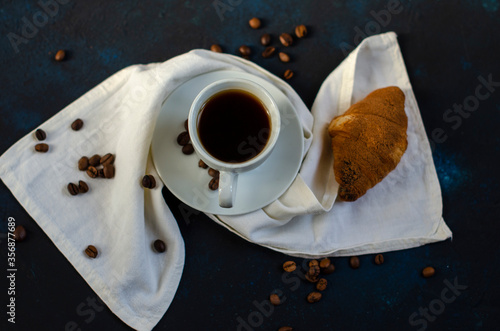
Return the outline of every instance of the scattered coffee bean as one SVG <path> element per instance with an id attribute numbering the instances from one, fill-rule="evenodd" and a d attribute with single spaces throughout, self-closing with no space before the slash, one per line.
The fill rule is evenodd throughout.
<path id="1" fill-rule="evenodd" d="M 210 50 L 214 52 L 221 53 L 222 53 L 222 49 L 220 45 L 216 44 L 212 44 L 214 45 L 211 45 Z"/>
<path id="2" fill-rule="evenodd" d="M 46 139 L 46 135 L 45 131 L 44 131 L 41 129 L 37 129 L 35 133 L 35 135 L 37 139 L 37 140 L 42 141 Z"/>
<path id="3" fill-rule="evenodd" d="M 212 168 L 209 168 L 208 170 L 208 174 L 213 177 L 216 178 L 218 178 L 220 176 L 220 172 L 219 171 Z"/>
<path id="4" fill-rule="evenodd" d="M 65 58 L 66 54 L 64 50 L 58 50 L 55 55 L 54 59 L 57 61 L 63 61 Z"/>
<path id="5" fill-rule="evenodd" d="M 104 165 L 109 164 L 113 164 L 115 159 L 114 155 L 110 153 L 108 153 L 100 158 L 100 164 Z"/>
<path id="6" fill-rule="evenodd" d="M 282 33 L 279 38 L 281 43 L 283 46 L 287 47 L 291 46 L 293 42 L 293 38 L 290 34 L 286 33 Z"/>
<path id="7" fill-rule="evenodd" d="M 268 47 L 262 52 L 262 56 L 265 58 L 269 58 L 270 57 L 274 54 L 275 50 L 275 47 L 270 46 Z"/>
<path id="8" fill-rule="evenodd" d="M 288 69 L 284 72 L 283 77 L 287 80 L 288 80 L 292 78 L 294 74 L 294 72 L 292 70 Z"/>
<path id="9" fill-rule="evenodd" d="M 86 171 L 87 175 L 92 178 L 94 178 L 98 177 L 99 174 L 97 169 L 94 167 L 93 166 L 89 166 Z"/>
<path id="10" fill-rule="evenodd" d="M 351 257 L 349 261 L 349 266 L 350 264 L 351 268 L 355 269 L 359 268 L 360 265 L 360 261 L 358 257 L 356 256 L 352 256 L 354 257 Z"/>
<path id="11" fill-rule="evenodd" d="M 290 62 L 290 57 L 287 53 L 281 52 L 279 54 L 279 58 L 281 62 L 286 63 Z"/>
<path id="12" fill-rule="evenodd" d="M 307 296 L 307 300 L 309 303 L 313 303 L 317 302 L 321 299 L 322 295 L 321 293 L 317 292 L 312 292 Z"/>
<path id="13" fill-rule="evenodd" d="M 320 260 L 319 265 L 321 269 L 324 269 L 328 267 L 331 263 L 330 259 L 328 258 L 322 258 L 324 259 Z"/>
<path id="14" fill-rule="evenodd" d="M 101 178 L 106 178 L 104 173 L 104 169 L 103 168 L 99 168 L 98 171 L 98 177 Z"/>
<path id="15" fill-rule="evenodd" d="M 161 253 L 165 252 L 166 248 L 166 246 L 165 244 L 162 240 L 158 239 L 156 240 L 155 240 L 153 245 L 156 251 L 160 253 Z"/>
<path id="16" fill-rule="evenodd" d="M 22 225 L 17 225 L 14 231 L 14 239 L 18 242 L 24 241 L 26 239 L 27 233 L 25 229 Z"/>
<path id="17" fill-rule="evenodd" d="M 283 265 L 283 267 L 284 271 L 288 272 L 292 272 L 296 270 L 296 263 L 293 261 L 286 261 Z"/>
<path id="18" fill-rule="evenodd" d="M 194 150 L 193 144 L 189 143 L 187 144 L 186 145 L 182 147 L 182 153 L 186 155 L 188 155 L 193 154 Z"/>
<path id="19" fill-rule="evenodd" d="M 306 280 L 313 283 L 317 282 L 319 279 L 320 270 L 319 265 L 314 265 L 312 266 L 311 266 L 305 276 Z"/>
<path id="20" fill-rule="evenodd" d="M 284 326 L 282 327 L 281 327 L 277 330 L 280 331 L 293 331 L 293 328 L 288 326 Z"/>
<path id="21" fill-rule="evenodd" d="M 208 166 L 203 160 L 199 160 L 198 166 L 201 168 L 206 169 L 208 168 Z"/>
<path id="22" fill-rule="evenodd" d="M 255 17 L 249 20 L 249 24 L 251 28 L 256 29 L 260 28 L 261 24 L 261 22 L 259 18 Z"/>
<path id="23" fill-rule="evenodd" d="M 327 285 L 327 280 L 324 278 L 320 278 L 316 284 L 316 289 L 320 291 L 324 291 L 326 289 Z"/>
<path id="24" fill-rule="evenodd" d="M 321 269 L 321 272 L 326 275 L 329 274 L 333 273 L 335 271 L 335 267 L 333 263 L 331 263 L 328 267 Z"/>
<path id="25" fill-rule="evenodd" d="M 145 188 L 151 189 L 156 187 L 156 181 L 154 177 L 155 176 L 149 175 L 145 175 L 142 180 L 142 186 Z"/>
<path id="26" fill-rule="evenodd" d="M 281 301 L 278 295 L 274 293 L 270 295 L 270 299 L 269 299 L 271 303 L 271 304 L 276 306 L 281 304 Z"/>
<path id="27" fill-rule="evenodd" d="M 85 250 L 86 255 L 91 258 L 96 258 L 98 254 L 98 251 L 95 246 L 91 245 L 89 245 Z"/>
<path id="28" fill-rule="evenodd" d="M 190 140 L 189 132 L 185 131 L 179 134 L 177 138 L 177 143 L 182 146 L 184 146 L 188 144 Z"/>
<path id="29" fill-rule="evenodd" d="M 84 123 L 83 122 L 81 119 L 77 119 L 71 124 L 71 128 L 75 131 L 76 131 L 80 130 L 83 126 Z"/>
<path id="30" fill-rule="evenodd" d="M 44 153 L 48 151 L 49 150 L 49 146 L 47 144 L 43 143 L 40 143 L 35 145 L 35 150 L 38 152 Z"/>
<path id="31" fill-rule="evenodd" d="M 260 39 L 260 43 L 264 46 L 268 46 L 271 42 L 271 35 L 267 33 L 266 33 L 262 35 Z"/>
<path id="32" fill-rule="evenodd" d="M 319 264 L 317 260 L 313 259 L 314 260 L 309 261 L 308 265 L 310 268 L 315 266 L 319 266 Z"/>
<path id="33" fill-rule="evenodd" d="M 295 35 L 299 38 L 304 38 L 307 34 L 307 29 L 305 25 L 298 25 L 295 29 Z"/>
<path id="34" fill-rule="evenodd" d="M 68 191 L 71 195 L 75 196 L 76 195 L 79 193 L 79 187 L 77 185 L 73 183 L 69 183 L 67 186 Z"/>
<path id="35" fill-rule="evenodd" d="M 251 52 L 251 51 L 250 47 L 246 45 L 243 45 L 239 47 L 239 51 L 242 57 L 247 58 L 250 56 Z"/>
<path id="36" fill-rule="evenodd" d="M 109 179 L 114 177 L 115 173 L 115 169 L 113 165 L 109 163 L 108 163 L 104 165 L 103 170 L 104 177 Z"/>
<path id="37" fill-rule="evenodd" d="M 83 157 L 82 156 L 78 162 L 78 169 L 81 171 L 86 171 L 89 165 L 89 161 L 88 157 L 84 156 Z"/>
<path id="38" fill-rule="evenodd" d="M 96 167 L 97 166 L 100 164 L 101 156 L 97 154 L 93 155 L 89 160 L 89 165 L 92 166 Z"/>
<path id="39" fill-rule="evenodd" d="M 79 191 L 79 193 L 83 193 L 81 194 L 88 192 L 89 188 L 87 183 L 81 180 L 80 179 L 78 187 Z"/>
<path id="40" fill-rule="evenodd" d="M 189 134 L 188 125 L 188 119 L 186 119 L 184 123 L 184 127 L 186 131 L 188 131 Z"/>
<path id="41" fill-rule="evenodd" d="M 377 254 L 374 259 L 375 264 L 380 265 L 384 263 L 384 258 L 382 254 Z"/>
<path id="42" fill-rule="evenodd" d="M 422 276 L 426 278 L 432 277 L 435 273 L 435 269 L 434 268 L 429 266 L 429 267 L 424 268 L 422 271 Z"/>
<path id="43" fill-rule="evenodd" d="M 209 189 L 215 191 L 213 190 L 217 190 L 219 187 L 219 178 L 217 177 L 215 177 L 211 179 L 208 186 L 209 186 Z"/>

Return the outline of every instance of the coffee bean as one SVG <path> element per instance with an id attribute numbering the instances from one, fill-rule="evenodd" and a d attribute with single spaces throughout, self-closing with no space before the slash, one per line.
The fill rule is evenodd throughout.
<path id="1" fill-rule="evenodd" d="M 313 259 L 314 260 L 309 261 L 308 266 L 310 267 L 319 266 L 319 264 L 317 260 Z"/>
<path id="2" fill-rule="evenodd" d="M 101 156 L 97 154 L 93 155 L 89 160 L 89 165 L 96 167 L 97 166 L 100 164 Z"/>
<path id="3" fill-rule="evenodd" d="M 208 166 L 203 160 L 199 160 L 198 166 L 201 168 L 206 169 L 208 168 Z"/>
<path id="4" fill-rule="evenodd" d="M 219 171 L 212 168 L 209 168 L 208 170 L 208 174 L 213 177 L 218 178 L 220 176 L 220 172 Z"/>
<path id="5" fill-rule="evenodd" d="M 151 189 L 156 187 L 156 181 L 154 177 L 155 176 L 149 175 L 145 175 L 142 180 L 142 186 L 145 188 Z"/>
<path id="6" fill-rule="evenodd" d="M 320 278 L 316 284 L 316 289 L 320 291 L 324 291 L 326 289 L 327 285 L 327 280 L 324 278 Z"/>
<path id="7" fill-rule="evenodd" d="M 115 159 L 114 155 L 110 153 L 106 154 L 100 158 L 100 164 L 104 165 L 107 164 L 113 164 Z"/>
<path id="8" fill-rule="evenodd" d="M 98 169 L 98 177 L 101 178 L 106 178 L 104 173 L 104 169 L 103 168 L 99 168 L 101 169 Z"/>
<path id="9" fill-rule="evenodd" d="M 98 177 L 99 173 L 98 175 L 98 170 L 94 167 L 93 166 L 89 166 L 86 171 L 87 175 L 92 178 L 94 178 Z"/>
<path id="10" fill-rule="evenodd" d="M 44 131 L 41 129 L 37 129 L 35 133 L 35 135 L 37 139 L 37 140 L 42 141 L 46 139 L 46 135 L 45 131 Z"/>
<path id="11" fill-rule="evenodd" d="M 317 302 L 321 299 L 322 295 L 321 293 L 317 292 L 312 292 L 307 296 L 307 300 L 309 303 L 313 303 Z"/>
<path id="12" fill-rule="evenodd" d="M 241 56 L 245 58 L 247 58 L 249 57 L 251 53 L 251 49 L 247 45 L 243 45 L 239 47 L 239 51 Z"/>
<path id="13" fill-rule="evenodd" d="M 63 61 L 65 58 L 66 54 L 64 50 L 58 50 L 55 55 L 54 59 L 59 62 L 59 61 Z"/>
<path id="14" fill-rule="evenodd" d="M 108 163 L 104 165 L 103 170 L 104 177 L 109 179 L 114 177 L 115 173 L 115 169 L 113 165 L 109 163 Z"/>
<path id="15" fill-rule="evenodd" d="M 377 254 L 374 259 L 375 264 L 380 265 L 384 263 L 384 258 L 382 254 Z"/>
<path id="16" fill-rule="evenodd" d="M 293 328 L 288 326 L 284 326 L 282 327 L 281 327 L 277 330 L 280 331 L 293 331 Z"/>
<path id="17" fill-rule="evenodd" d="M 156 251 L 160 253 L 161 253 L 165 252 L 166 248 L 166 246 L 165 244 L 162 240 L 158 239 L 156 240 L 155 240 L 153 245 Z"/>
<path id="18" fill-rule="evenodd" d="M 49 146 L 47 144 L 43 143 L 40 143 L 35 145 L 35 150 L 38 152 L 44 153 L 48 151 L 49 150 Z"/>
<path id="19" fill-rule="evenodd" d="M 214 190 L 213 191 L 218 189 L 219 187 L 219 178 L 217 177 L 210 179 L 209 185 L 208 185 L 210 190 Z"/>
<path id="20" fill-rule="evenodd" d="M 350 264 L 351 268 L 355 269 L 359 268 L 360 264 L 360 261 L 358 257 L 354 256 L 352 257 L 351 257 L 349 261 L 349 266 Z"/>
<path id="21" fill-rule="evenodd" d="M 78 162 L 78 169 L 81 171 L 86 171 L 89 165 L 89 161 L 88 157 L 84 156 L 83 157 L 82 156 Z"/>
<path id="22" fill-rule="evenodd" d="M 265 58 L 269 58 L 270 57 L 274 54 L 275 50 L 275 47 L 270 46 L 268 47 L 262 52 L 262 56 Z"/>
<path id="23" fill-rule="evenodd" d="M 307 34 L 307 29 L 305 25 L 298 25 L 295 29 L 295 35 L 299 38 L 304 38 Z"/>
<path id="24" fill-rule="evenodd" d="M 306 280 L 313 283 L 317 282 L 319 279 L 320 269 L 318 265 L 313 265 L 312 268 L 311 266 L 305 276 Z"/>
<path id="25" fill-rule="evenodd" d="M 89 245 L 85 250 L 86 255 L 91 258 L 96 258 L 98 254 L 98 251 L 95 246 L 91 245 Z"/>
<path id="26" fill-rule="evenodd" d="M 281 304 L 281 301 L 278 295 L 274 293 L 270 295 L 270 299 L 269 299 L 271 303 L 271 304 L 276 306 Z"/>
<path id="27" fill-rule="evenodd" d="M 76 195 L 79 193 L 79 187 L 77 185 L 73 183 L 69 183 L 67 186 L 68 191 L 71 195 L 75 196 Z"/>
<path id="28" fill-rule="evenodd" d="M 182 146 L 184 146 L 188 144 L 190 140 L 189 132 L 185 131 L 179 134 L 177 138 L 177 143 Z"/>
<path id="29" fill-rule="evenodd" d="M 17 225 L 14 231 L 14 239 L 18 242 L 24 241 L 26 239 L 27 233 L 25 229 L 22 225 Z"/>
<path id="30" fill-rule="evenodd" d="M 268 46 L 271 42 L 271 35 L 267 33 L 266 33 L 262 35 L 260 39 L 260 43 L 264 46 Z"/>
<path id="31" fill-rule="evenodd" d="M 211 44 L 210 50 L 214 52 L 221 53 L 222 53 L 222 48 L 217 44 L 213 44 L 212 46 Z"/>
<path id="32" fill-rule="evenodd" d="M 186 131 L 188 131 L 189 134 L 188 125 L 188 119 L 186 119 L 184 123 L 184 127 Z"/>
<path id="33" fill-rule="evenodd" d="M 71 128 L 75 131 L 76 131 L 80 130 L 83 126 L 84 123 L 83 122 L 81 119 L 77 119 L 71 124 Z"/>
<path id="34" fill-rule="evenodd" d="M 290 34 L 286 33 L 282 33 L 279 38 L 283 46 L 287 47 L 291 46 L 293 42 L 293 38 Z"/>
<path id="35" fill-rule="evenodd" d="M 80 179 L 78 187 L 79 191 L 79 193 L 83 193 L 81 194 L 88 192 L 89 188 L 87 183 L 81 180 Z"/>
<path id="36" fill-rule="evenodd" d="M 288 69 L 284 72 L 284 74 L 283 75 L 286 80 L 288 80 L 292 78 L 294 74 L 294 72 L 292 70 Z"/>
<path id="37" fill-rule="evenodd" d="M 290 57 L 287 53 L 281 52 L 279 54 L 279 58 L 281 62 L 286 63 L 290 62 Z"/>
<path id="38" fill-rule="evenodd" d="M 188 155 L 193 154 L 194 150 L 193 144 L 189 143 L 187 144 L 186 145 L 182 147 L 182 153 L 186 155 Z"/>
<path id="39" fill-rule="evenodd" d="M 324 259 L 320 260 L 319 265 L 321 269 L 326 269 L 324 268 L 330 267 L 328 266 L 332 263 L 331 262 L 329 258 L 322 258 Z"/>
<path id="40" fill-rule="evenodd" d="M 332 262 L 329 266 L 323 269 L 321 269 L 321 272 L 326 275 L 329 274 L 333 273 L 335 271 L 335 267 L 333 263 Z"/>
<path id="41" fill-rule="evenodd" d="M 422 271 L 422 276 L 426 278 L 432 277 L 435 273 L 435 269 L 434 268 L 429 266 L 429 267 L 424 268 Z"/>
<path id="42" fill-rule="evenodd" d="M 296 270 L 296 263 L 293 261 L 286 261 L 283 265 L 283 267 L 284 271 L 288 272 L 292 272 Z"/>
<path id="43" fill-rule="evenodd" d="M 260 28 L 261 24 L 261 22 L 259 18 L 255 17 L 249 20 L 249 24 L 251 28 L 256 29 Z"/>

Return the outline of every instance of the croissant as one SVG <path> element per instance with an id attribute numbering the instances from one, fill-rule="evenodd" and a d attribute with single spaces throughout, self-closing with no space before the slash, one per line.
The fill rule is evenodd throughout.
<path id="1" fill-rule="evenodd" d="M 407 148 L 407 132 L 408 119 L 404 110 L 405 96 L 401 89 L 394 86 L 374 90 L 362 100 L 351 106 L 343 115 L 335 117 L 328 126 L 328 132 L 332 140 L 332 146 L 334 158 L 334 172 L 336 181 L 340 184 L 338 195 L 340 200 L 347 201 L 355 201 L 378 183 L 396 167 Z"/>

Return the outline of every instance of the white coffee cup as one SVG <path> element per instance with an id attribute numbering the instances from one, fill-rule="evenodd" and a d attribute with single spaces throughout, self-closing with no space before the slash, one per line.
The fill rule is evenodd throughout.
<path id="1" fill-rule="evenodd" d="M 212 168 L 220 171 L 218 194 L 219 192 L 219 206 L 226 208 L 230 208 L 234 205 L 238 174 L 254 169 L 263 163 L 271 153 L 275 145 L 279 135 L 280 129 L 280 115 L 278 107 L 271 95 L 260 85 L 252 81 L 245 79 L 223 79 L 215 82 L 207 86 L 197 95 L 190 108 L 188 120 L 188 128 L 191 141 L 195 151 L 199 158 Z M 269 136 L 263 149 L 251 158 L 245 161 L 237 163 L 227 162 L 216 158 L 207 151 L 200 139 L 198 127 L 199 123 L 199 118 L 205 104 L 210 98 L 219 93 L 228 90 L 238 90 L 243 91 L 251 95 L 262 104 L 265 109 L 270 120 L 270 127 Z"/>

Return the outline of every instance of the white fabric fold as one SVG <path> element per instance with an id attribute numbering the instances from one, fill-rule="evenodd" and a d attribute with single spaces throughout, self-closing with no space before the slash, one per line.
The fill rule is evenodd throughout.
<path id="1" fill-rule="evenodd" d="M 37 142 L 31 132 L 15 144 L 0 157 L 0 177 L 27 211 L 109 308 L 128 325 L 139 330 L 150 330 L 158 323 L 172 301 L 181 277 L 184 261 L 184 244 L 177 225 L 161 194 L 162 187 L 151 160 L 149 149 L 156 120 L 162 103 L 175 88 L 197 75 L 218 70 L 245 71 L 270 81 L 288 97 L 303 125 L 305 157 L 298 176 L 284 195 L 264 209 L 240 216 L 209 216 L 217 222 L 247 240 L 290 255 L 309 257 L 332 255 L 363 254 L 408 248 L 449 238 L 451 234 L 442 217 L 441 193 L 425 132 L 394 32 L 366 38 L 358 47 L 324 82 L 313 105 L 312 114 L 289 85 L 253 63 L 231 55 L 195 50 L 160 64 L 136 65 L 121 70 L 68 106 L 40 126 L 47 134 L 48 153 L 36 153 L 33 148 Z M 336 202 L 337 184 L 334 179 L 332 168 L 333 157 L 326 128 L 331 119 L 373 90 L 387 85 L 398 85 L 406 94 L 406 113 L 409 118 L 408 149 L 397 168 L 359 200 L 352 203 Z M 78 159 L 82 156 L 109 153 L 116 154 L 116 174 L 114 179 L 91 179 L 77 169 Z M 86 180 L 91 191 L 73 197 L 66 191 L 66 184 Z M 148 191 L 139 185 L 144 174 L 154 174 L 159 186 Z M 151 249 L 155 239 L 162 239 L 167 245 L 167 252 L 160 254 Z M 96 246 L 99 252 L 97 259 L 90 259 L 83 253 L 88 244 Z M 84 127 L 79 131 L 72 131 L 69 124 L 77 118 L 84 120 Z"/>
<path id="2" fill-rule="evenodd" d="M 312 131 L 314 138 L 301 167 L 297 178 L 284 195 L 261 211 L 235 217 L 227 216 L 211 216 L 217 222 L 250 241 L 290 255 L 304 257 L 341 256 L 404 249 L 443 240 L 452 236 L 442 217 L 442 205 L 441 192 L 428 141 L 395 34 L 390 32 L 365 39 L 327 78 L 320 88 L 311 111 L 314 117 Z M 392 85 L 400 87 L 406 95 L 405 108 L 408 118 L 408 148 L 397 167 L 382 181 L 355 202 L 336 201 L 338 184 L 334 179 L 331 140 L 326 130 L 332 118 L 342 114 L 354 103 L 362 99 L 373 90 Z"/>

